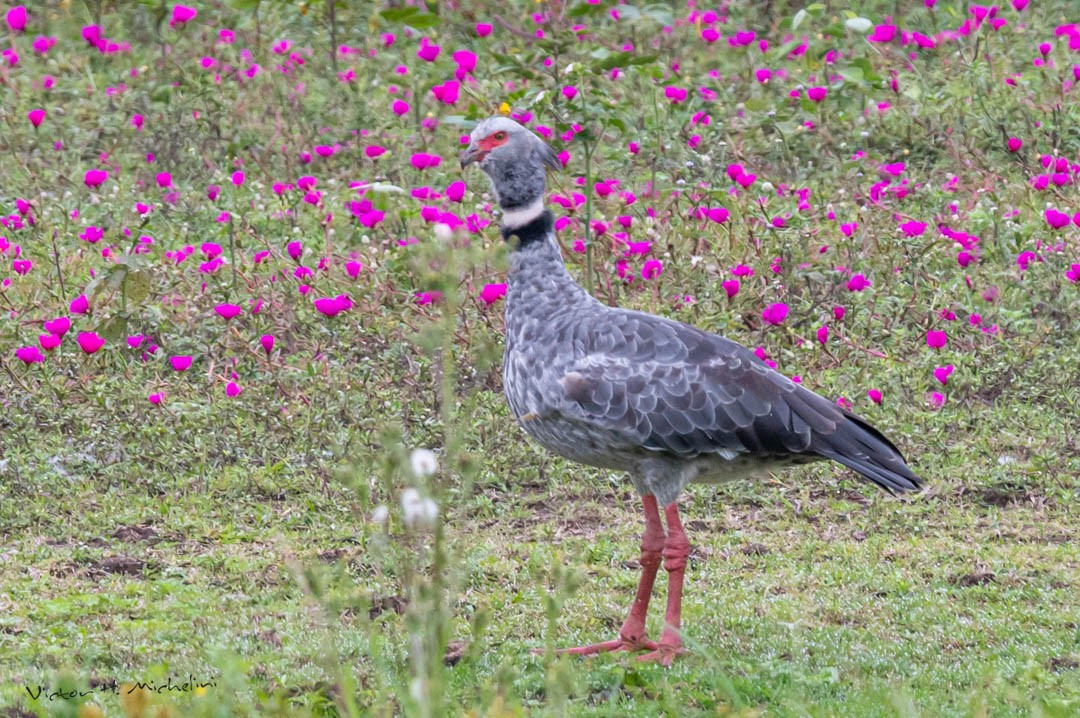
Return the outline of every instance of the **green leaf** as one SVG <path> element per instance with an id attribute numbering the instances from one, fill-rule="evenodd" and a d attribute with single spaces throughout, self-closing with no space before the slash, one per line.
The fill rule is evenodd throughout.
<path id="1" fill-rule="evenodd" d="M 428 29 L 439 25 L 442 21 L 439 16 L 429 12 L 425 12 L 415 7 L 393 7 L 381 11 L 380 16 L 389 23 L 401 23 L 417 29 Z"/>
<path id="2" fill-rule="evenodd" d="M 795 15 L 792 19 L 791 24 L 791 30 L 794 32 L 804 22 L 808 15 L 807 11 L 804 9 L 800 9 Z"/>

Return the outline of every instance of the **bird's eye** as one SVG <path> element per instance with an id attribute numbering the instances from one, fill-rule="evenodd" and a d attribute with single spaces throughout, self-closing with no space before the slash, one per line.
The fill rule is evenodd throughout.
<path id="1" fill-rule="evenodd" d="M 505 140 L 508 134 L 504 131 L 499 131 L 493 135 L 495 140 L 500 142 Z"/>

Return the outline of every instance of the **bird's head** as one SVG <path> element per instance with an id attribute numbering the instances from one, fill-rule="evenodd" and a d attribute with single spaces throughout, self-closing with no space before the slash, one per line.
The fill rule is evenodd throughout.
<path id="1" fill-rule="evenodd" d="M 557 169 L 562 166 L 555 152 L 535 134 L 511 119 L 504 117 L 493 117 L 480 122 L 470 134 L 470 143 L 460 156 L 462 168 L 475 163 L 488 175 L 495 195 L 504 212 L 504 226 L 512 213 L 519 213 L 535 206 L 541 207 L 545 188 L 545 168 Z"/>

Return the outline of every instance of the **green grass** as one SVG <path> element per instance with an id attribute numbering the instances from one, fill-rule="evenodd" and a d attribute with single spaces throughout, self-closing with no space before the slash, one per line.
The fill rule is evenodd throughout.
<path id="1" fill-rule="evenodd" d="M 17 277 L 11 249 L 0 255 L 0 716 L 285 716 L 409 715 L 1080 716 L 1080 291 L 1064 274 L 1080 258 L 1076 226 L 1053 232 L 1041 214 L 1047 206 L 1076 211 L 1076 185 L 1032 190 L 1030 180 L 1051 155 L 1080 156 L 1067 40 L 1053 35 L 1072 5 L 1047 1 L 1019 16 L 1005 8 L 1010 25 L 923 51 L 869 43 L 843 26 L 844 8 L 809 6 L 794 34 L 808 34 L 808 54 L 793 59 L 782 48 L 802 6 L 736 4 L 724 33 L 750 27 L 771 51 L 703 45 L 687 27 L 659 31 L 686 11 L 650 5 L 639 19 L 573 2 L 540 44 L 498 24 L 491 38 L 477 40 L 474 23 L 498 15 L 516 30 L 549 6 L 525 3 L 511 12 L 481 5 L 440 15 L 338 5 L 234 2 L 200 6 L 197 22 L 170 29 L 167 6 L 53 2 L 32 9 L 29 36 L 11 36 L 21 62 L 0 66 L 6 97 L 0 110 L 0 211 L 15 215 L 15 198 L 33 202 L 34 225 L 0 231 L 35 263 Z M 458 136 L 505 101 L 556 130 L 554 144 L 572 153 L 568 170 L 552 177 L 553 193 L 583 192 L 574 178 L 618 179 L 639 201 L 593 196 L 562 235 L 565 246 L 590 238 L 589 257 L 567 253 L 575 274 L 605 300 L 675 317 L 764 349 L 782 370 L 828 397 L 847 396 L 855 410 L 894 439 L 929 485 L 923 494 L 889 499 L 836 465 L 814 466 L 712 488 L 692 487 L 680 502 L 692 545 L 684 604 L 684 639 L 690 651 L 667 670 L 617 654 L 582 660 L 555 656 L 553 648 L 615 637 L 637 583 L 639 500 L 626 478 L 563 462 L 531 443 L 514 423 L 500 393 L 501 311 L 476 300 L 481 286 L 502 280 L 506 252 L 494 228 L 444 241 L 420 217 L 422 204 L 488 218 L 480 176 L 458 174 Z M 91 297 L 92 313 L 72 318 L 77 331 L 99 331 L 107 349 L 84 357 L 70 337 L 42 364 L 23 365 L 15 348 L 36 344 L 42 320 L 65 314 L 80 292 Z M 610 234 L 596 238 L 587 222 L 632 215 L 634 240 L 651 242 L 665 272 L 655 282 L 620 282 Z M 967 9 L 947 1 L 933 11 L 869 2 L 858 11 L 877 24 L 891 13 L 899 26 L 928 33 L 957 28 Z M 453 75 L 452 50 L 471 47 L 479 56 L 475 82 L 454 108 L 435 104 L 428 89 Z M 433 528 L 409 528 L 399 507 L 402 488 L 416 486 L 439 507 Z M 240 47 L 248 47 L 264 72 L 253 81 L 216 83 L 200 57 L 244 68 Z M 905 161 L 909 195 L 869 201 L 881 163 Z M 105 33 L 133 44 L 129 55 L 103 56 L 79 41 L 79 27 L 99 19 Z M 368 194 L 386 216 L 375 228 L 358 225 L 345 204 L 359 199 L 350 181 L 383 182 Z M 464 179 L 470 185 L 463 205 L 411 199 L 407 190 Z M 978 262 L 962 269 L 938 222 L 980 237 Z M 299 294 L 286 244 L 297 238 L 305 245 L 303 264 L 327 263 Z M 443 44 L 443 58 L 430 66 L 417 60 L 404 22 Z M 117 684 L 211 683 L 195 690 L 149 696 L 99 688 Z M 324 204 L 302 202 L 302 192 L 273 193 L 272 183 L 317 177 Z M 739 161 L 760 177 L 754 191 L 730 194 L 724 168 Z M 408 470 L 411 448 L 437 448 L 440 470 L 429 478 Z M 329 319 L 315 312 L 311 297 L 350 294 L 354 309 Z M 215 303 L 264 300 L 264 311 L 220 320 Z M 223 268 L 199 273 L 199 245 L 217 241 L 224 248 Z M 270 49 L 284 37 L 303 56 L 288 76 L 273 67 L 284 61 Z M 761 308 L 776 300 L 792 308 L 783 327 L 762 326 Z M 730 300 L 720 283 L 744 262 L 756 271 Z M 725 205 L 732 217 L 724 225 L 691 220 L 692 209 Z M 412 92 L 410 114 L 390 113 L 390 83 Z M 791 88 L 828 84 L 822 105 L 787 97 Z M 150 334 L 161 350 L 145 359 L 124 338 Z M 846 291 L 842 265 L 871 278 L 867 291 Z M 408 166 L 414 152 L 444 157 L 438 169 L 419 171 Z M 1030 63 L 1040 41 L 1054 41 L 1053 68 Z M 109 166 L 111 183 L 92 192 L 83 172 Z M 950 344 L 936 353 L 925 345 L 928 329 L 947 329 Z M 34 34 L 59 36 L 46 58 L 28 46 Z M 658 580 L 650 632 L 659 633 L 665 580 Z M 89 694 L 32 701 L 26 687 Z M 194 366 L 182 375 L 168 368 L 167 356 L 191 355 Z M 335 44 L 378 50 L 376 56 L 327 54 Z M 106 238 L 98 245 L 77 239 L 87 225 L 102 226 Z M 300 161 L 316 145 L 339 145 L 334 157 Z M 898 222 L 914 219 L 928 224 L 925 235 L 898 233 Z M 751 79 L 760 66 L 789 73 L 764 85 Z M 691 89 L 686 104 L 665 101 L 668 84 Z M 155 186 L 156 171 L 173 173 L 175 198 Z M 418 305 L 413 292 L 442 290 L 442 303 Z M 236 29 L 235 46 L 216 45 L 218 27 Z M 810 188 L 811 209 L 798 211 L 794 188 Z M 352 281 L 341 267 L 355 257 L 366 269 Z M 933 379 L 933 368 L 953 364 L 946 388 Z M 49 112 L 35 131 L 25 113 L 41 106 Z M 572 143 L 556 137 L 579 122 L 585 128 Z M 1036 250 L 1042 258 L 1021 271 L 1017 257 Z M 155 241 L 146 254 L 131 250 L 140 234 Z M 361 149 L 375 143 L 390 151 L 377 161 Z M 261 334 L 277 339 L 270 357 L 258 346 Z M 843 49 L 842 61 L 826 67 L 826 49 Z M 571 25 L 581 22 L 596 32 L 579 41 Z M 1004 149 L 1008 135 L 1024 138 L 1024 150 Z M 138 200 L 155 206 L 144 218 L 130 210 Z M 824 348 L 813 338 L 826 323 L 832 335 Z M 196 247 L 178 266 L 166 253 Z M 846 238 L 836 227 L 857 220 L 860 229 Z M 568 103 L 559 91 L 567 83 L 581 89 Z M 247 179 L 234 188 L 229 176 L 239 165 Z M 865 398 L 872 387 L 884 394 L 880 407 Z M 205 196 L 208 184 L 223 188 L 216 202 Z M 397 42 L 384 48 L 379 33 L 393 31 Z M 337 74 L 353 68 L 358 80 L 342 83 Z M 607 79 L 611 64 L 623 66 L 624 77 Z"/>

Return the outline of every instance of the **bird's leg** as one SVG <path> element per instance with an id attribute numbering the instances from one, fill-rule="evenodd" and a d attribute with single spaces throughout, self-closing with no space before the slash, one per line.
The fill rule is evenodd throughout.
<path id="1" fill-rule="evenodd" d="M 679 517 L 677 504 L 673 503 L 664 508 L 667 525 L 667 535 L 662 554 L 665 569 L 669 576 L 668 594 L 664 628 L 655 650 L 640 657 L 639 660 L 656 662 L 665 666 L 670 665 L 676 654 L 683 652 L 680 629 L 681 617 L 681 602 L 684 574 L 687 558 L 690 552 L 690 546 Z"/>
<path id="2" fill-rule="evenodd" d="M 662 552 L 665 546 L 665 534 L 660 518 L 658 506 L 654 496 L 646 495 L 643 499 L 646 527 L 642 538 L 639 562 L 642 570 L 634 601 L 620 631 L 617 639 L 600 643 L 564 649 L 560 649 L 560 653 L 579 655 L 587 655 L 616 650 L 657 650 L 657 644 L 647 638 L 645 625 L 647 612 L 655 580 L 662 558 Z"/>

